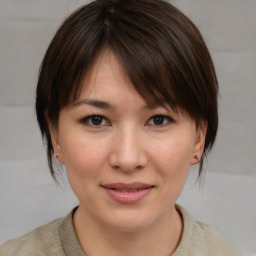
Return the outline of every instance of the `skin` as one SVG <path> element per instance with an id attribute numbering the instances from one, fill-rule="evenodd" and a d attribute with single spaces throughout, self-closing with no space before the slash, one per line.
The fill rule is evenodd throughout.
<path id="1" fill-rule="evenodd" d="M 76 234 L 83 249 L 88 255 L 170 255 L 178 245 L 182 232 L 182 220 L 175 207 L 175 203 L 181 193 L 187 178 L 190 165 L 195 165 L 199 160 L 194 155 L 202 156 L 207 126 L 203 121 L 197 128 L 194 120 L 181 111 L 175 113 L 170 109 L 157 106 L 148 106 L 145 101 L 135 90 L 124 72 L 118 58 L 109 50 L 107 50 L 98 57 L 85 77 L 82 91 L 78 101 L 72 105 L 61 110 L 59 120 L 58 128 L 51 128 L 51 135 L 55 153 L 61 154 L 58 160 L 65 164 L 70 184 L 80 203 L 78 208 L 74 215 L 73 220 Z M 102 184 L 117 183 L 125 183 L 140 182 L 152 185 L 153 188 L 147 196 L 133 204 L 121 204 L 112 199 L 101 186 Z M 100 115 L 104 118 L 92 119 L 90 115 Z M 158 119 L 153 116 L 162 115 Z M 99 246 L 95 247 L 95 240 Z"/>

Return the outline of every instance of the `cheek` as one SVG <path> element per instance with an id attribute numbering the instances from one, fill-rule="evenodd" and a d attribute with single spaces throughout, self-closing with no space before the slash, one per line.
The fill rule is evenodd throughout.
<path id="1" fill-rule="evenodd" d="M 157 147 L 156 148 L 155 153 L 157 156 L 154 161 L 157 161 L 158 165 L 162 166 L 165 171 L 169 174 L 181 173 L 179 172 L 184 171 L 188 170 L 189 169 L 191 157 L 192 150 L 192 146 L 190 144 L 186 143 L 182 140 L 174 140 L 166 141 Z"/>
<path id="2" fill-rule="evenodd" d="M 180 139 L 174 140 L 168 140 L 162 143 L 155 148 L 155 155 L 158 156 L 154 158 L 154 168 L 157 170 L 160 177 L 160 183 L 163 187 L 163 197 L 174 202 L 176 201 L 182 191 L 184 186 L 187 179 L 188 174 L 190 166 L 190 161 L 192 150 L 192 144 L 188 140 Z"/>
<path id="3" fill-rule="evenodd" d="M 101 168 L 98 167 L 103 166 L 107 156 L 107 146 L 105 146 L 104 142 L 98 144 L 88 138 L 84 138 L 78 135 L 72 138 L 72 140 L 67 139 L 63 141 L 62 147 L 62 151 L 64 160 L 66 167 L 68 173 L 72 173 L 76 175 L 83 176 L 88 176 L 96 174 Z"/>
<path id="4" fill-rule="evenodd" d="M 82 137 L 78 135 L 72 138 L 72 140 L 64 140 L 62 145 L 63 151 L 63 156 L 65 163 L 67 175 L 70 185 L 73 191 L 81 203 L 82 202 L 86 202 L 89 204 L 93 204 L 96 194 L 95 187 L 97 187 L 100 182 L 100 180 L 105 169 L 106 163 L 107 148 L 105 146 L 103 142 L 99 145 L 87 138 L 80 139 Z"/>

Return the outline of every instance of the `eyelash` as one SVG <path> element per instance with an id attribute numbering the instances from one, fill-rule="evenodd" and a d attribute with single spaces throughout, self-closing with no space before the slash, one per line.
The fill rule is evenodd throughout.
<path id="1" fill-rule="evenodd" d="M 101 115 L 92 115 L 88 116 L 84 118 L 80 121 L 82 124 L 86 124 L 87 125 L 95 128 L 99 128 L 103 126 L 111 126 L 110 122 L 103 116 Z M 94 118 L 98 118 L 107 123 L 108 124 L 103 124 L 103 125 L 101 124 L 97 125 L 92 123 L 93 121 L 92 119 Z"/>
<path id="2" fill-rule="evenodd" d="M 80 120 L 81 123 L 89 126 L 95 128 L 100 128 L 104 126 L 111 126 L 111 124 L 108 120 L 108 119 L 101 115 L 94 114 L 96 115 L 91 115 L 84 118 Z M 169 116 L 163 115 L 155 115 L 148 119 L 147 123 L 146 121 L 146 126 L 150 126 L 163 127 L 168 125 L 169 124 L 174 122 L 174 119 Z M 157 124 L 151 123 L 150 125 L 150 122 L 154 122 L 154 118 L 155 120 L 157 118 L 164 119 L 163 122 L 165 123 L 161 124 Z M 94 118 L 98 118 L 101 123 L 97 125 L 98 124 L 93 124 L 93 119 Z M 96 120 L 94 120 L 94 121 L 98 121 Z"/>
<path id="3" fill-rule="evenodd" d="M 174 122 L 174 119 L 169 116 L 163 115 L 155 115 L 151 117 L 147 122 L 148 124 L 149 122 L 154 120 L 154 118 L 163 118 L 164 120 L 164 124 L 158 124 L 160 125 L 152 124 L 153 126 L 162 127 L 167 126 L 169 124 Z"/>

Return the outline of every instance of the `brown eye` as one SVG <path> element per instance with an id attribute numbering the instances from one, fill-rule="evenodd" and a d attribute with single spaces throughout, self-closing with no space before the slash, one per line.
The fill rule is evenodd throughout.
<path id="1" fill-rule="evenodd" d="M 153 121 L 154 125 L 163 125 L 165 120 L 165 117 L 163 116 L 155 116 L 154 118 L 153 116 Z"/>
<path id="2" fill-rule="evenodd" d="M 93 116 L 92 118 L 91 116 L 91 121 L 92 125 L 93 125 L 97 126 L 102 125 L 103 119 L 101 116 Z"/>
<path id="3" fill-rule="evenodd" d="M 174 122 L 174 121 L 170 116 L 162 115 L 156 115 L 152 117 L 148 120 L 147 125 L 153 126 L 157 126 L 162 127 L 170 124 Z"/>
<path id="4" fill-rule="evenodd" d="M 104 126 L 110 126 L 110 124 L 107 119 L 103 116 L 99 115 L 93 115 L 86 117 L 81 120 L 80 122 L 85 125 L 91 127 L 96 128 L 100 128 Z"/>

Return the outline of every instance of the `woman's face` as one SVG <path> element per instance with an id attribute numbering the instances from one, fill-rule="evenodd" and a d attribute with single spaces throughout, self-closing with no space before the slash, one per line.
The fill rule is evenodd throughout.
<path id="1" fill-rule="evenodd" d="M 175 211 L 175 203 L 181 192 L 186 181 L 190 165 L 196 164 L 198 160 L 194 156 L 202 154 L 206 130 L 206 125 L 202 125 L 196 128 L 195 122 L 182 112 L 177 113 L 159 106 L 148 105 L 140 95 L 136 92 L 131 83 L 124 73 L 119 61 L 111 51 L 107 50 L 95 61 L 90 71 L 85 78 L 83 88 L 79 99 L 70 107 L 63 109 L 60 113 L 58 130 L 52 130 L 52 139 L 55 152 L 60 154 L 59 160 L 65 164 L 70 184 L 80 203 L 79 209 L 84 215 L 101 225 L 120 230 L 133 230 L 142 229 L 154 224 Z"/>

